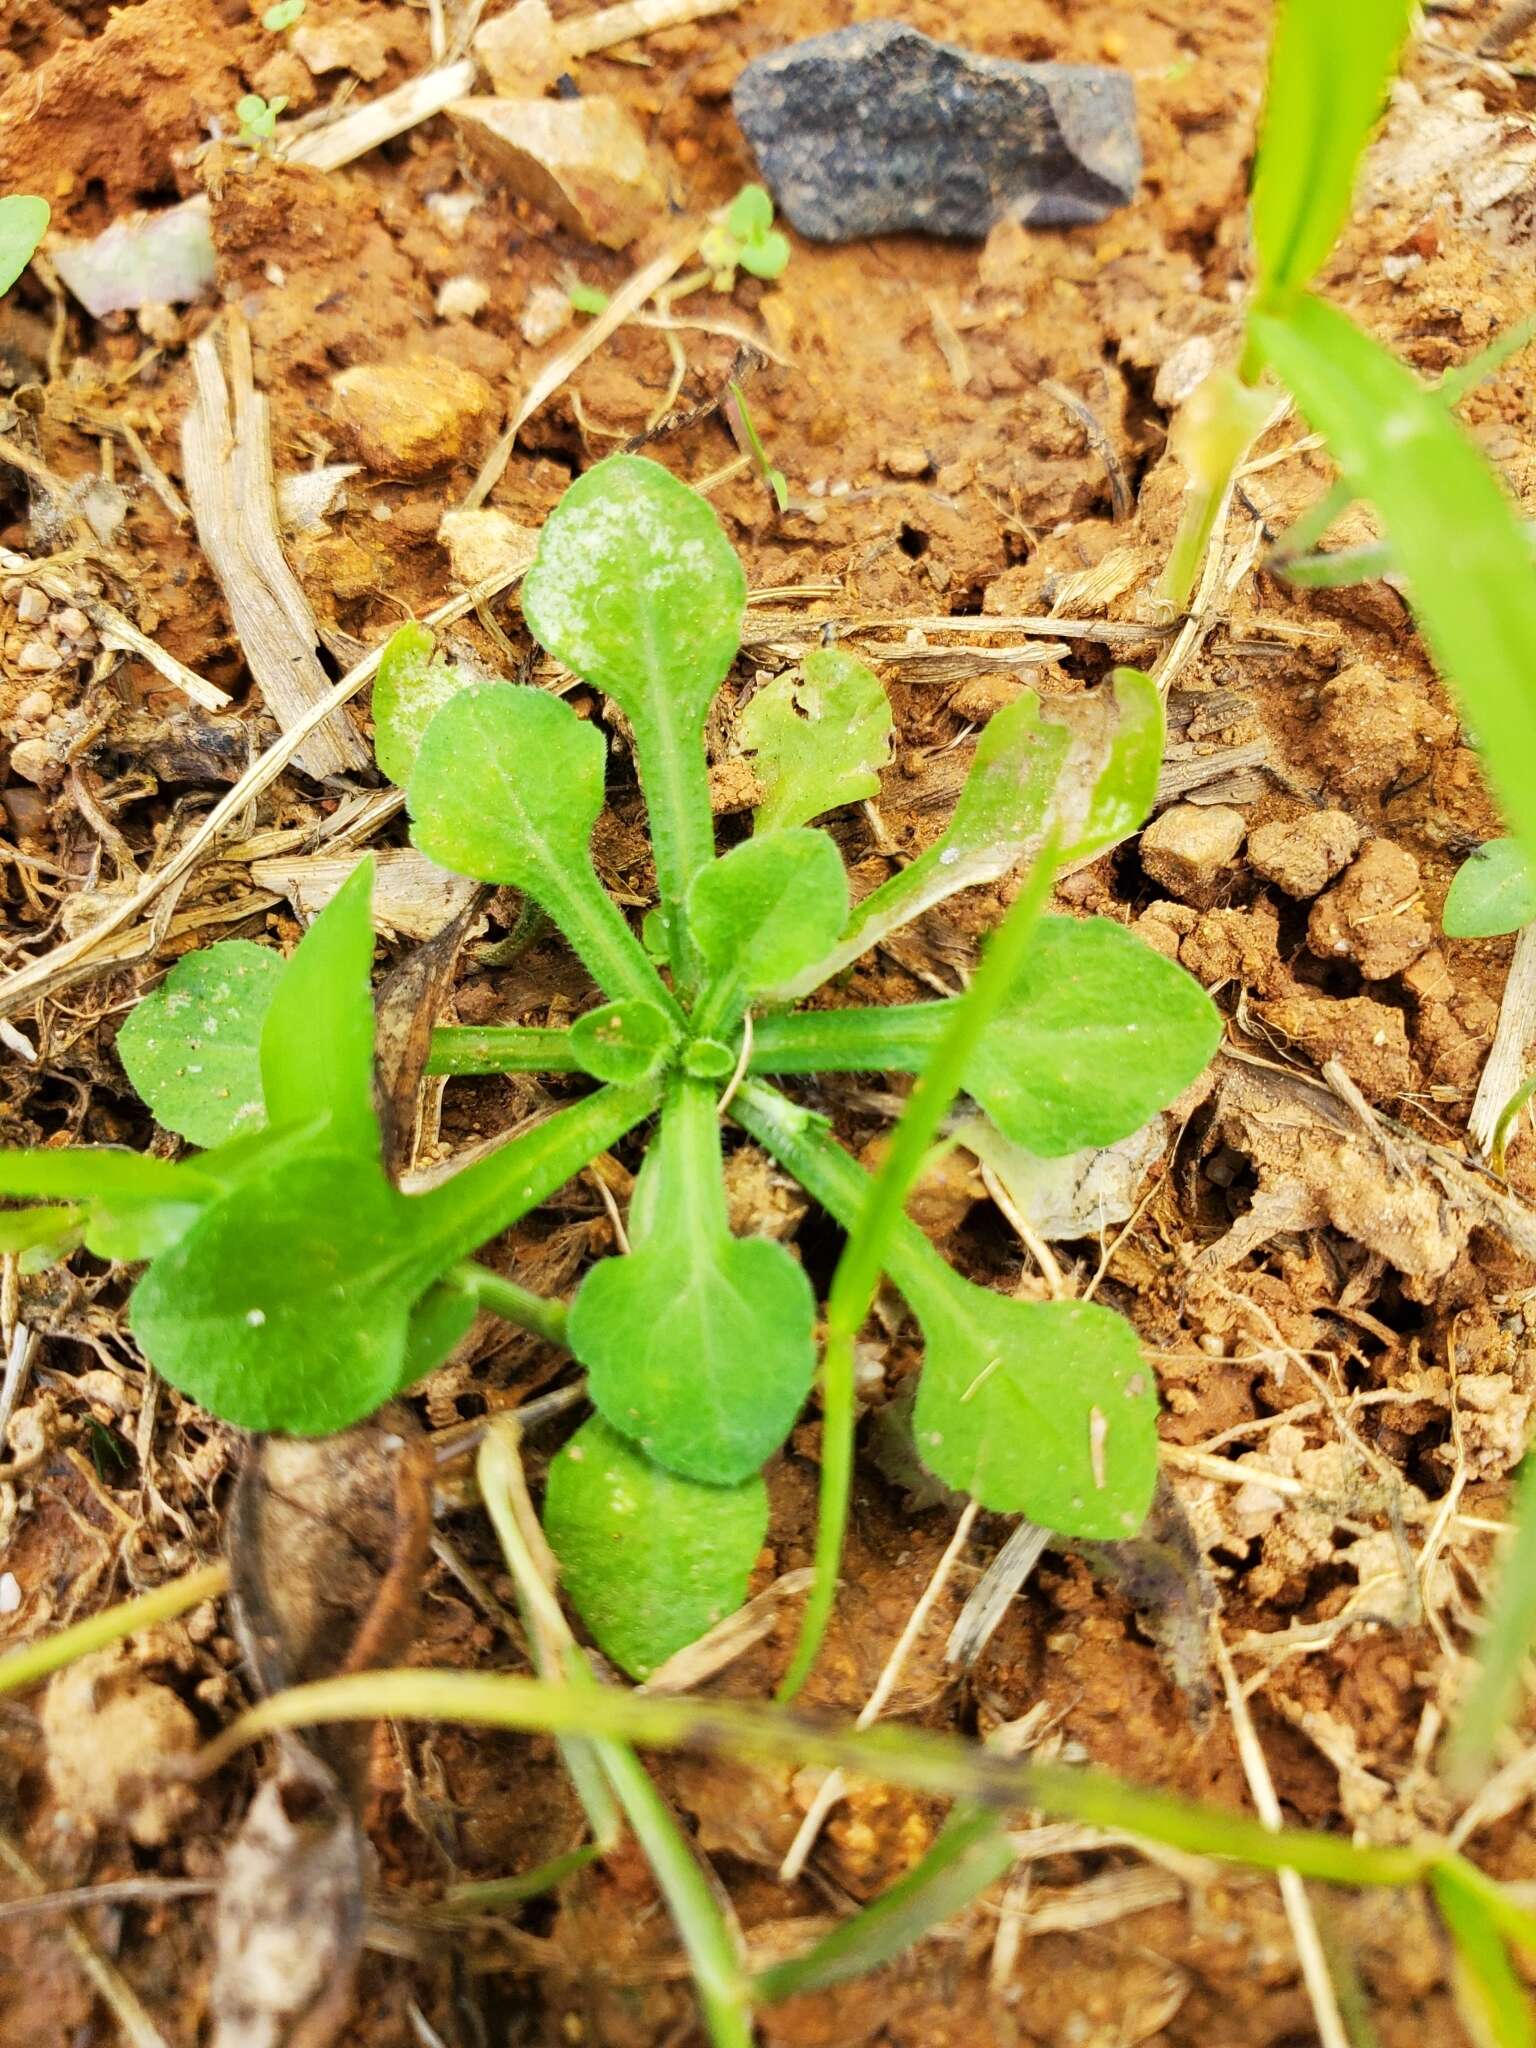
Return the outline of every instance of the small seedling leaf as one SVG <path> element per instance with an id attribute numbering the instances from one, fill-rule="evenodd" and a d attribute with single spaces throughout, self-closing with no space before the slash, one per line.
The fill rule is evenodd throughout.
<path id="1" fill-rule="evenodd" d="M 410 1253 L 409 1203 L 390 1186 L 379 1167 L 370 1170 L 351 1154 L 309 1152 L 255 1177 L 205 1210 L 187 1233 L 150 1265 L 133 1296 L 130 1325 L 145 1354 L 171 1384 L 239 1427 L 319 1436 L 350 1425 L 381 1405 L 402 1386 L 412 1310 L 432 1277 Z"/>
<path id="2" fill-rule="evenodd" d="M 787 671 L 757 692 L 740 716 L 738 732 L 766 794 L 755 815 L 755 829 L 761 833 L 801 825 L 830 810 L 878 795 L 880 773 L 891 756 L 892 718 L 884 690 L 872 670 L 840 649 L 818 649 L 807 655 L 799 672 Z"/>
<path id="3" fill-rule="evenodd" d="M 1220 1040 L 1222 1023 L 1215 1005 L 1193 977 L 1110 919 L 1044 919 L 1007 1002 L 965 1068 L 964 1085 L 1008 1138 L 1040 1156 L 1055 1157 L 1116 1143 L 1169 1103 L 1203 1071 Z"/>
<path id="4" fill-rule="evenodd" d="M 571 1306 L 567 1340 L 588 1371 L 592 1401 L 606 1420 L 668 1470 L 709 1485 L 734 1485 L 748 1478 L 782 1442 L 806 1397 L 814 1372 L 814 1298 L 804 1273 L 784 1246 L 765 1238 L 734 1239 L 729 1233 L 722 1187 L 718 1117 L 713 1090 L 698 1080 L 678 1080 L 671 1088 L 631 1214 L 631 1253 L 602 1261 L 587 1274 Z"/>
<path id="5" fill-rule="evenodd" d="M 414 622 L 400 627 L 385 646 L 372 697 L 375 751 L 379 769 L 400 788 L 408 784 L 423 734 L 440 708 L 452 698 L 471 686 L 471 678 L 452 665 L 434 661 L 435 642 L 430 630 Z"/>
<path id="6" fill-rule="evenodd" d="M 590 1271 L 572 1303 L 568 1331 L 571 1348 L 588 1370 L 591 1396 L 599 1412 L 669 1470 L 710 1485 L 727 1486 L 746 1480 L 784 1440 L 809 1391 L 814 1372 L 814 1300 L 805 1275 L 785 1247 L 766 1238 L 736 1239 L 723 1230 L 699 1233 L 668 1212 L 667 1227 L 628 1256 L 604 1260 Z"/>
<path id="7" fill-rule="evenodd" d="M 999 1296 L 937 1266 L 913 1303 L 925 1335 L 925 1359 L 914 1408 L 914 1436 L 922 1463 L 948 1486 L 972 1496 L 988 1511 L 1019 1514 L 1060 1533 L 1104 1540 L 1124 1539 L 1137 1531 L 1151 1501 L 1157 1472 L 1156 1386 L 1128 1322 L 1092 1301 L 1021 1301 Z"/>
<path id="8" fill-rule="evenodd" d="M 676 1026 L 658 1006 L 633 997 L 606 1004 L 581 1016 L 571 1027 L 571 1041 L 582 1070 L 601 1080 L 616 1083 L 639 1082 L 658 1070 L 676 1043 Z"/>
<path id="9" fill-rule="evenodd" d="M 117 1051 L 130 1081 L 162 1126 L 201 1148 L 216 1146 L 238 1133 L 265 1123 L 259 1050 L 263 1023 L 285 965 L 277 951 L 242 940 L 227 940 L 183 957 L 170 971 L 158 988 L 139 1002 L 118 1032 Z"/>
<path id="10" fill-rule="evenodd" d="M 768 1507 L 764 1484 L 755 1474 L 737 1487 L 704 1486 L 664 1470 L 596 1416 L 579 1430 L 550 1466 L 543 1522 L 567 1592 L 600 1649 L 632 1677 L 642 1679 L 741 1605 L 767 1529 Z"/>
<path id="11" fill-rule="evenodd" d="M 1328 256 L 1348 211 L 1360 154 L 1381 112 L 1412 11 L 1411 0 L 1363 0 L 1340 6 L 1337 0 L 1286 0 L 1279 12 L 1270 63 L 1268 91 L 1253 184 L 1253 229 L 1261 293 L 1277 295 L 1305 287 Z"/>
<path id="12" fill-rule="evenodd" d="M 554 657 L 609 695 L 634 722 L 657 722 L 670 732 L 696 732 L 738 649 L 746 592 L 744 572 L 709 503 L 654 461 L 618 454 L 602 461 L 571 486 L 547 520 L 523 589 L 523 614 L 536 639 Z"/>
<path id="13" fill-rule="evenodd" d="M 730 234 L 741 244 L 758 239 L 771 229 L 774 217 L 774 206 L 771 196 L 762 185 L 754 183 L 742 186 L 728 208 L 726 225 Z"/>
<path id="14" fill-rule="evenodd" d="M 431 857 L 456 872 L 521 888 L 543 903 L 549 895 L 551 879 L 588 866 L 588 843 L 603 801 L 606 750 L 601 733 L 561 699 L 527 686 L 490 685 L 462 692 L 434 718 L 418 754 L 409 789 L 414 842 Z"/>
<path id="15" fill-rule="evenodd" d="M 1478 938 L 1511 934 L 1536 918 L 1536 870 L 1517 841 L 1502 837 L 1486 843 L 1468 858 L 1454 876 L 1444 904 L 1442 927 L 1449 937 Z"/>
<path id="16" fill-rule="evenodd" d="M 695 945 L 714 976 L 728 975 L 753 992 L 783 981 L 825 953 L 835 942 L 848 916 L 848 883 L 840 851 L 825 833 L 801 827 L 761 834 L 742 843 L 698 873 L 689 895 L 688 920 Z"/>
<path id="17" fill-rule="evenodd" d="M 0 197 L 0 294 L 8 291 L 31 260 L 49 224 L 51 208 L 43 198 L 34 195 L 15 194 Z"/>
<path id="18" fill-rule="evenodd" d="M 779 277 L 787 267 L 791 256 L 791 246 L 786 236 L 777 230 L 770 230 L 740 247 L 737 259 L 740 267 L 751 275 L 770 281 Z"/>
<path id="19" fill-rule="evenodd" d="M 328 1122 L 327 1144 L 365 1161 L 379 1157 L 380 1137 L 374 1105 L 374 1012 L 371 988 L 373 945 L 371 902 L 374 862 L 365 857 L 318 915 L 289 959 L 272 993 L 260 1039 L 260 1072 L 268 1122 L 275 1127 L 297 1128 Z"/>
<path id="20" fill-rule="evenodd" d="M 1144 821 L 1154 804 L 1165 745 L 1165 720 L 1159 687 L 1143 671 L 1123 666 L 1113 671 L 1113 711 L 1098 696 L 1092 700 L 1102 713 L 1096 734 L 1091 724 L 1082 726 L 1054 805 L 1062 824 L 1061 862 L 1085 860 L 1125 839 Z M 1069 779 L 1076 768 L 1088 784 L 1087 802 L 1079 817 Z"/>

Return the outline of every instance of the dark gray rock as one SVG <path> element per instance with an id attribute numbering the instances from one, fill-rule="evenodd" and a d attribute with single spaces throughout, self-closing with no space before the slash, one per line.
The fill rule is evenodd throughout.
<path id="1" fill-rule="evenodd" d="M 948 237 L 979 238 L 1009 215 L 1035 227 L 1066 227 L 1095 222 L 1134 197 L 1142 170 L 1132 80 L 1114 68 L 997 60 L 941 43 L 898 21 L 854 26 L 802 41 L 751 63 L 734 86 L 733 107 L 774 197 L 796 230 L 810 239 L 841 242 L 912 228 Z"/>

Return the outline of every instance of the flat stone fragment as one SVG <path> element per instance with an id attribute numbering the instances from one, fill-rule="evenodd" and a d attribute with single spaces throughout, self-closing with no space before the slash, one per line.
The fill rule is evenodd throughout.
<path id="1" fill-rule="evenodd" d="M 482 24 L 473 37 L 473 52 L 489 76 L 496 94 L 511 97 L 536 94 L 548 89 L 573 62 L 558 32 L 546 0 L 518 0 L 512 8 Z"/>
<path id="2" fill-rule="evenodd" d="M 876 21 L 813 37 L 758 59 L 743 71 L 733 90 L 734 111 L 779 206 L 797 231 L 810 239 L 839 242 L 905 230 L 980 240 L 1005 216 L 1035 227 L 1067 227 L 1096 222 L 1134 197 L 1142 171 L 1132 79 L 1114 68 L 992 59 L 930 38 L 900 21 Z"/>
<path id="3" fill-rule="evenodd" d="M 1140 855 L 1144 871 L 1180 901 L 1201 908 L 1211 908 L 1228 887 L 1247 826 L 1242 813 L 1222 805 L 1175 804 L 1160 814 L 1141 834 Z"/>
<path id="4" fill-rule="evenodd" d="M 576 100 L 514 99 L 480 95 L 455 102 L 447 110 L 465 143 L 497 182 L 536 205 L 570 231 L 609 248 L 623 249 L 665 213 L 665 198 L 643 134 L 632 114 L 617 100 L 595 95 Z"/>
<path id="5" fill-rule="evenodd" d="M 356 365 L 332 377 L 336 419 L 359 459 L 376 474 L 418 477 L 454 461 L 477 456 L 501 405 L 490 385 L 476 373 L 440 356 L 423 356 L 398 364 Z"/>

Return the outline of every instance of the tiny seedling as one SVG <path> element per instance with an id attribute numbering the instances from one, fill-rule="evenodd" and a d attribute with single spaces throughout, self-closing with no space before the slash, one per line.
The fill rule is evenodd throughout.
<path id="1" fill-rule="evenodd" d="M 12 194 L 0 198 L 0 295 L 9 290 L 32 259 L 49 224 L 50 210 L 48 203 L 40 197 L 24 194 Z"/>
<path id="2" fill-rule="evenodd" d="M 1536 870 L 1519 842 L 1509 838 L 1498 838 L 1485 843 L 1465 861 L 1453 879 L 1442 913 L 1442 930 L 1453 938 L 1484 938 L 1515 933 L 1536 918 Z"/>
<path id="3" fill-rule="evenodd" d="M 820 650 L 751 700 L 739 727 L 764 791 L 751 838 L 717 853 L 709 803 L 704 721 L 740 646 L 744 572 L 707 503 L 652 461 L 620 455 L 575 483 L 547 522 L 522 600 L 540 645 L 623 711 L 647 804 L 660 900 L 644 944 L 598 880 L 589 845 L 604 799 L 606 748 L 599 723 L 547 691 L 474 679 L 437 660 L 424 628 L 402 628 L 383 659 L 373 699 L 379 762 L 407 791 L 415 844 L 452 871 L 516 888 L 547 915 L 587 966 L 600 1000 L 568 1029 L 439 1030 L 432 1070 L 582 1073 L 603 1085 L 424 1195 L 402 1196 L 385 1177 L 371 1087 L 369 874 L 360 867 L 280 969 L 246 945 L 216 946 L 182 963 L 124 1029 L 124 1063 L 160 1120 L 211 1148 L 179 1164 L 100 1150 L 0 1157 L 0 1190 L 56 1204 L 44 1223 L 13 1214 L 6 1226 L 148 1265 L 133 1297 L 132 1328 L 164 1377 L 235 1423 L 309 1433 L 346 1426 L 433 1368 L 480 1302 L 564 1340 L 583 1365 L 596 1415 L 556 1459 L 545 1514 L 574 1599 L 601 1647 L 641 1676 L 740 1602 L 766 1526 L 760 1469 L 788 1437 L 816 1377 L 816 1303 L 801 1265 L 781 1242 L 731 1232 L 722 1175 L 724 1114 L 755 1136 L 845 1228 L 857 1226 L 873 1185 L 817 1115 L 767 1078 L 871 1070 L 922 1075 L 943 1053 L 961 1003 L 800 1009 L 888 936 L 949 896 L 1029 868 L 1046 890 L 1055 861 L 1087 858 L 1135 830 L 1150 805 L 1163 743 L 1160 699 L 1142 674 L 1044 706 L 1026 691 L 987 725 L 948 830 L 853 909 L 838 843 L 808 820 L 871 795 L 890 750 L 890 713 L 877 678 L 838 649 Z M 963 1279 L 898 1212 L 882 1261 L 927 1339 L 916 1419 L 919 1455 L 946 1484 L 1067 1533 L 1115 1539 L 1139 1526 L 1155 1479 L 1155 1384 L 1128 1323 L 1097 1302 L 1015 1300 Z M 955 1078 L 1010 1141 L 1050 1157 L 1122 1139 L 1173 1098 L 1206 1064 L 1220 1031 L 1215 1009 L 1193 979 L 1112 921 L 1045 917 L 1036 924 Z M 629 1252 L 594 1264 L 570 1304 L 536 1302 L 469 1258 L 619 1138 L 659 1111 L 629 1216 Z"/>
<path id="4" fill-rule="evenodd" d="M 274 33 L 282 33 L 295 25 L 303 16 L 306 10 L 307 0 L 276 0 L 276 4 L 266 8 L 261 18 L 263 28 Z"/>
<path id="5" fill-rule="evenodd" d="M 238 139 L 240 143 L 255 148 L 274 137 L 278 115 L 289 105 L 288 95 L 279 94 L 268 100 L 258 93 L 248 93 L 236 102 L 235 113 L 239 124 Z"/>
<path id="6" fill-rule="evenodd" d="M 700 255 L 710 274 L 709 281 L 715 292 L 728 293 L 734 289 L 737 269 L 764 280 L 776 280 L 786 268 L 792 252 L 785 234 L 773 227 L 774 207 L 769 193 L 760 184 L 747 184 L 738 193 L 728 209 L 724 221 L 710 226 L 700 242 Z"/>
<path id="7" fill-rule="evenodd" d="M 573 310 L 580 315 L 596 318 L 608 310 L 610 295 L 599 287 L 578 279 L 567 286 L 567 298 Z"/>

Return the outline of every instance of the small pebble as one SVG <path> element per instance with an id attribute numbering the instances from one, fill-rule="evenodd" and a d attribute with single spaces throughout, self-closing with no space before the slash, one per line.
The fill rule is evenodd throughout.
<path id="1" fill-rule="evenodd" d="M 24 587 L 18 596 L 16 608 L 18 621 L 25 625 L 37 625 L 47 617 L 50 607 L 50 601 L 42 591 L 30 585 Z"/>
<path id="2" fill-rule="evenodd" d="M 548 283 L 535 286 L 530 292 L 519 321 L 519 332 L 530 347 L 542 347 L 569 325 L 575 317 L 567 292 Z"/>
<path id="3" fill-rule="evenodd" d="M 67 638 L 78 641 L 87 637 L 91 631 L 91 623 L 86 614 L 77 607 L 69 606 L 59 612 L 55 622 L 59 631 Z"/>
<path id="4" fill-rule="evenodd" d="M 930 457 L 921 446 L 908 444 L 882 451 L 880 458 L 881 464 L 888 474 L 898 478 L 911 479 L 924 475 L 931 467 Z"/>
<path id="5" fill-rule="evenodd" d="M 1167 809 L 1141 834 L 1141 861 L 1148 875 L 1181 901 L 1202 908 L 1210 908 L 1227 887 L 1245 835 L 1246 821 L 1241 812 L 1224 805 L 1175 804 Z"/>
<path id="6" fill-rule="evenodd" d="M 41 638 L 34 638 L 23 645 L 16 658 L 16 666 L 24 672 L 39 673 L 57 671 L 63 664 L 63 656 L 55 645 Z"/>
<path id="7" fill-rule="evenodd" d="M 465 318 L 473 321 L 489 302 L 491 295 L 488 287 L 479 279 L 467 274 L 461 274 L 448 278 L 439 289 L 435 301 L 435 309 L 440 319 Z"/>
<path id="8" fill-rule="evenodd" d="M 16 709 L 16 716 L 22 723 L 42 723 L 54 714 L 54 700 L 46 690 L 36 690 L 21 700 Z"/>
<path id="9" fill-rule="evenodd" d="M 9 1615 L 18 1611 L 22 1603 L 22 1591 L 19 1583 L 14 1574 L 8 1571 L 0 1574 L 0 1615 Z"/>
<path id="10" fill-rule="evenodd" d="M 11 769 L 14 775 L 34 784 L 41 785 L 58 779 L 59 771 L 52 747 L 44 740 L 31 739 L 20 742 L 11 750 Z"/>

